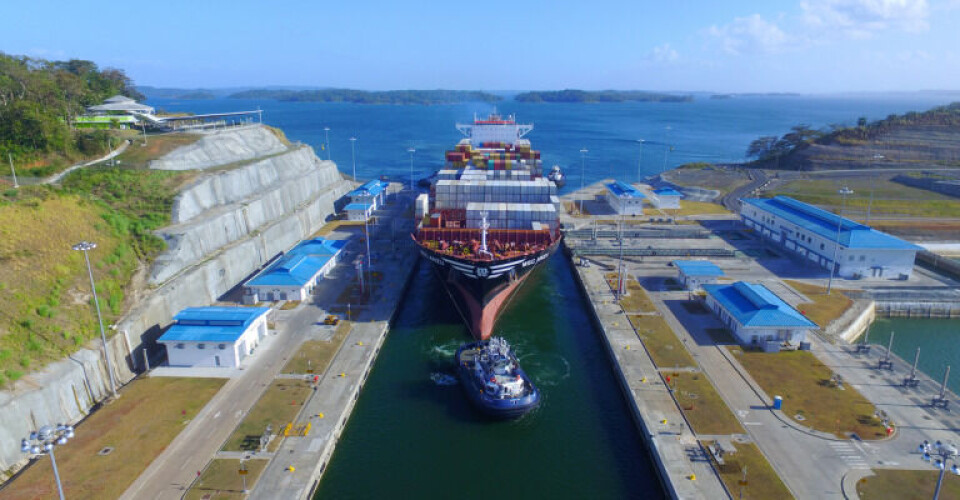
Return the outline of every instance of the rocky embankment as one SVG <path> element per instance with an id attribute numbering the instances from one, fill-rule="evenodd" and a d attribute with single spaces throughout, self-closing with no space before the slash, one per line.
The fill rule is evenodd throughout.
<path id="1" fill-rule="evenodd" d="M 785 160 L 781 167 L 790 170 L 834 170 L 880 168 L 891 168 L 918 169 L 956 166 L 960 165 L 960 131 L 955 127 L 931 125 L 905 125 L 881 133 L 876 138 L 858 143 L 845 143 L 839 142 L 827 145 L 813 144 L 798 151 Z"/>
<path id="2" fill-rule="evenodd" d="M 120 383 L 131 380 L 144 366 L 144 349 L 157 351 L 155 340 L 181 308 L 211 304 L 276 256 L 317 230 L 334 214 L 334 205 L 353 185 L 342 177 L 333 162 L 320 160 L 310 147 L 286 144 L 264 126 L 249 126 L 207 133 L 198 142 L 179 148 L 150 163 L 151 168 L 202 171 L 197 179 L 181 191 L 174 201 L 172 225 L 158 232 L 167 241 L 167 248 L 155 261 L 148 273 L 148 284 L 134 308 L 115 325 L 116 334 L 108 341 L 115 373 Z M 95 404 L 109 394 L 109 377 L 98 349 L 85 349 L 17 382 L 13 390 L 0 392 L 0 471 L 12 471 L 27 462 L 19 447 L 19 439 L 43 423 L 78 422 Z"/>

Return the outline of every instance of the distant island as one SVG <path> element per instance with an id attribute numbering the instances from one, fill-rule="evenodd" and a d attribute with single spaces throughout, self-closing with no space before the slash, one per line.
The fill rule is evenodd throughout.
<path id="1" fill-rule="evenodd" d="M 412 105 L 457 104 L 467 102 L 496 102 L 504 100 L 501 96 L 479 91 L 437 90 L 404 90 L 382 91 L 367 91 L 348 89 L 295 90 L 278 90 L 256 89 L 233 93 L 227 97 L 237 99 L 272 99 L 281 101 L 304 102 L 344 102 L 364 104 L 397 104 Z"/>
<path id="2" fill-rule="evenodd" d="M 694 100 L 693 95 L 682 95 L 650 92 L 644 91 L 618 91 L 614 90 L 590 91 L 568 89 L 559 91 L 534 91 L 518 94 L 514 99 L 519 102 L 536 103 L 607 103 L 632 101 L 637 102 L 690 102 Z"/>

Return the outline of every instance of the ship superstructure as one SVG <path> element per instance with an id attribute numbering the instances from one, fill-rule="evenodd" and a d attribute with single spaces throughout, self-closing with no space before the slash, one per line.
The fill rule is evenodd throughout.
<path id="1" fill-rule="evenodd" d="M 561 238 L 559 216 L 561 208 L 556 184 L 544 176 L 539 151 L 531 149 L 529 140 L 522 138 L 534 128 L 528 124 L 518 124 L 513 116 L 504 117 L 494 114 L 485 119 L 475 118 L 471 124 L 456 124 L 464 137 L 452 151 L 446 152 L 446 165 L 431 188 L 427 212 L 419 224 L 414 238 L 423 256 L 430 261 L 472 333 L 478 339 L 489 338 L 499 312 L 526 277 L 555 251 Z"/>

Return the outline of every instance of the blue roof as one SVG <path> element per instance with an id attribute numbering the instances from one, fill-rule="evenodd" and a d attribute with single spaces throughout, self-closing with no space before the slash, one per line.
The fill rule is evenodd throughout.
<path id="1" fill-rule="evenodd" d="M 840 217 L 823 209 L 783 196 L 777 196 L 771 199 L 741 199 L 743 203 L 754 206 L 771 213 L 831 241 L 836 240 L 838 224 L 840 225 L 840 245 L 852 249 L 888 249 L 921 250 L 921 247 L 879 231 L 849 219 Z"/>
<path id="2" fill-rule="evenodd" d="M 266 269 L 249 281 L 244 286 L 304 286 L 332 259 L 342 250 L 348 241 L 343 240 L 327 240 L 322 237 L 303 241 Z"/>
<path id="3" fill-rule="evenodd" d="M 351 198 L 356 197 L 373 196 L 377 196 L 387 188 L 389 184 L 386 181 L 372 180 L 355 189 L 348 194 Z"/>
<path id="4" fill-rule="evenodd" d="M 719 303 L 742 325 L 746 327 L 800 327 L 817 328 L 817 325 L 805 317 L 798 311 L 786 303 L 766 287 L 760 284 L 753 284 L 741 281 L 733 284 L 703 284 L 703 290 Z"/>
<path id="5" fill-rule="evenodd" d="M 369 203 L 350 203 L 343 208 L 346 210 L 367 210 L 373 205 Z"/>
<path id="6" fill-rule="evenodd" d="M 174 317 L 175 323 L 157 340 L 163 342 L 193 341 L 198 342 L 235 342 L 251 324 L 255 320 L 261 316 L 268 313 L 270 309 L 263 307 L 198 307 L 184 309 Z"/>
<path id="7" fill-rule="evenodd" d="M 615 182 L 606 184 L 606 186 L 614 195 L 618 197 L 641 198 L 645 198 L 645 195 L 634 187 L 621 181 L 615 181 Z"/>
<path id="8" fill-rule="evenodd" d="M 676 190 L 671 188 L 659 188 L 652 191 L 659 196 L 676 196 L 683 197 L 683 194 Z"/>
<path id="9" fill-rule="evenodd" d="M 724 271 L 710 261 L 696 260 L 676 260 L 671 262 L 684 274 L 688 276 L 702 276 L 715 277 L 724 276 Z"/>

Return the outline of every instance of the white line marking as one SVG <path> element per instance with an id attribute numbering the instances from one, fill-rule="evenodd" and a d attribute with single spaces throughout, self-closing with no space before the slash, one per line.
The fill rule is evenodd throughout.
<path id="1" fill-rule="evenodd" d="M 221 412 L 219 411 L 213 416 L 213 420 L 214 419 L 218 418 L 221 414 Z"/>

